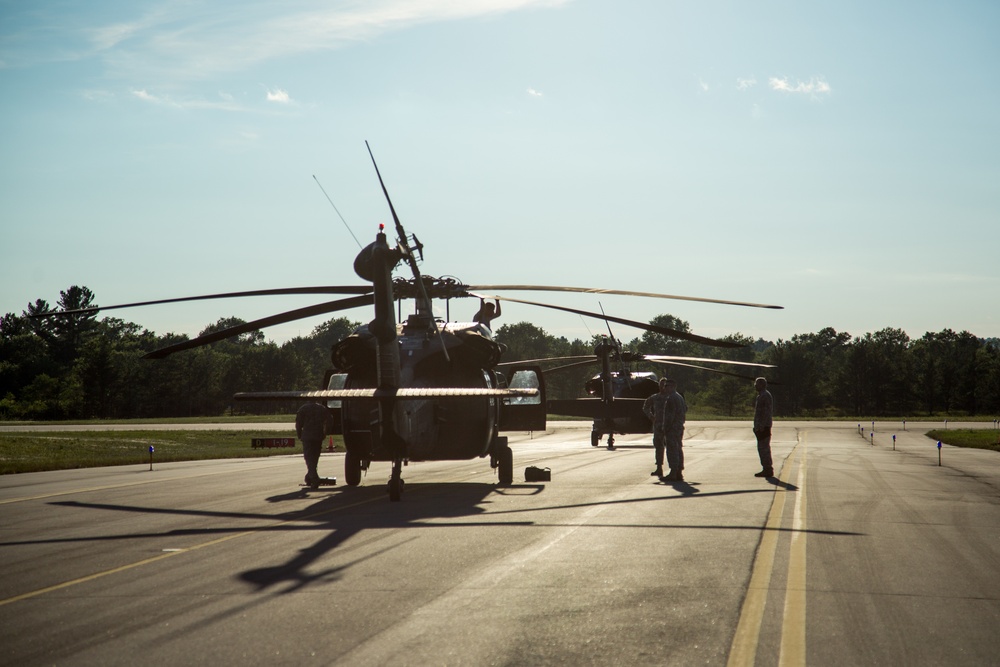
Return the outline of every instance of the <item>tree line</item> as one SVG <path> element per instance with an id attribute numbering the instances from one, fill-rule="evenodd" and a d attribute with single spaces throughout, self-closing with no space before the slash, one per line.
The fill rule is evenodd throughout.
<path id="1" fill-rule="evenodd" d="M 94 295 L 88 288 L 75 286 L 61 293 L 55 308 L 39 298 L 18 315 L 10 312 L 0 319 L 0 420 L 111 419 L 208 416 L 262 409 L 256 404 L 233 405 L 232 397 L 235 392 L 318 388 L 330 361 L 330 347 L 361 325 L 340 316 L 316 326 L 309 336 L 296 337 L 278 346 L 257 331 L 158 360 L 142 360 L 145 353 L 185 340 L 187 336 L 157 334 L 125 320 L 88 313 L 70 317 L 33 317 L 57 310 L 74 310 L 95 307 Z M 743 346 L 724 350 L 646 332 L 622 345 L 636 353 L 719 358 L 776 365 L 756 372 L 768 378 L 778 416 L 807 418 L 836 417 L 1000 416 L 1000 341 L 948 329 L 912 340 L 903 330 L 888 328 L 856 337 L 827 327 L 819 332 L 793 335 L 790 340 L 765 341 L 734 333 L 725 338 Z M 650 371 L 675 378 L 691 409 L 704 416 L 746 417 L 753 396 L 752 375 L 737 366 L 715 367 L 743 378 L 684 365 L 663 366 L 639 361 L 628 366 L 632 371 Z M 497 326 L 494 338 L 507 348 L 501 361 L 591 355 L 600 335 L 584 341 L 553 336 L 528 321 Z M 584 382 L 600 370 L 596 367 L 553 363 L 545 378 L 550 398 L 582 397 Z M 689 333 L 689 323 L 664 313 L 650 323 Z M 199 336 L 244 322 L 230 316 L 207 326 Z"/>

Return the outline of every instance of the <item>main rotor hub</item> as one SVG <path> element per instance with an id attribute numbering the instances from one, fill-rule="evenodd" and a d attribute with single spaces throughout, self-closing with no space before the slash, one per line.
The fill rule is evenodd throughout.
<path id="1" fill-rule="evenodd" d="M 453 277 L 446 277 L 438 278 L 427 275 L 421 275 L 422 284 L 429 299 L 445 299 L 465 297 L 469 297 L 468 286 Z M 397 298 L 410 299 L 418 298 L 420 291 L 415 279 L 408 279 L 396 277 L 393 281 L 393 289 Z"/>

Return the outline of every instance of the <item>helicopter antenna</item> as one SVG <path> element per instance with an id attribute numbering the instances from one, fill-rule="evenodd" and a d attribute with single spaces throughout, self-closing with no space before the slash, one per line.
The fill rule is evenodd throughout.
<path id="1" fill-rule="evenodd" d="M 603 317 L 604 315 L 606 325 L 608 329 L 609 335 L 612 341 L 616 340 L 610 327 L 610 321 L 607 319 L 605 311 L 603 310 L 603 306 L 600 301 L 598 303 L 599 307 Z"/>
<path id="2" fill-rule="evenodd" d="M 364 248 L 363 247 L 334 203 L 318 180 L 314 174 L 313 177 L 319 187 L 345 226 L 360 249 Z"/>
<path id="3" fill-rule="evenodd" d="M 619 371 L 620 373 L 624 372 L 624 377 L 627 384 L 631 387 L 631 373 L 626 366 L 626 362 L 623 354 L 623 347 L 621 341 L 615 338 L 610 326 L 610 321 L 606 318 L 606 314 L 603 309 L 603 305 L 599 301 L 599 307 L 603 316 L 605 316 L 605 320 L 611 342 L 618 354 L 619 366 Z"/>
<path id="4" fill-rule="evenodd" d="M 446 361 L 451 361 L 444 341 L 440 334 L 436 321 L 433 316 L 432 303 L 427 294 L 418 266 L 418 262 L 410 246 L 408 238 L 395 210 L 369 145 L 366 139 L 365 144 L 371 158 L 383 192 L 392 214 L 397 234 L 398 243 L 402 246 L 403 252 L 412 271 L 421 300 L 429 315 L 436 334 L 441 342 L 442 351 Z M 414 235 L 414 242 L 422 257 L 422 245 Z"/>

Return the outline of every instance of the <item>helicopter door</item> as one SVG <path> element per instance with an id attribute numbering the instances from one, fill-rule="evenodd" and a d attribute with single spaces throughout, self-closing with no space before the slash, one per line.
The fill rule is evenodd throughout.
<path id="1" fill-rule="evenodd" d="M 326 401 L 326 405 L 332 415 L 334 423 L 332 434 L 343 435 L 342 401 L 335 399 Z M 332 370 L 328 370 L 324 382 L 324 388 L 333 390 L 344 389 L 348 376 L 346 373 L 337 373 Z"/>
<path id="2" fill-rule="evenodd" d="M 518 397 L 502 398 L 499 426 L 499 431 L 544 431 L 546 426 L 546 407 L 544 381 L 541 368 L 537 366 L 526 366 L 524 367 L 515 367 L 507 371 L 506 379 L 508 388 L 537 388 L 539 392 L 538 396 Z"/>

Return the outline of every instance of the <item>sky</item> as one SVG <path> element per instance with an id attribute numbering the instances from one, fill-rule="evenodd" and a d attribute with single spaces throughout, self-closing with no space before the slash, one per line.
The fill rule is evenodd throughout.
<path id="1" fill-rule="evenodd" d="M 631 290 L 781 305 L 778 310 L 634 297 L 508 292 L 510 296 L 645 321 L 668 312 L 704 336 L 740 335 L 774 341 L 830 327 L 857 336 L 897 327 L 913 338 L 946 329 L 1000 337 L 1000 3 L 846 0 L 838 3 L 636 0 L 291 0 L 287 1 L 95 0 L 85 2 L 0 0 L 0 313 L 19 313 L 38 298 L 52 305 L 73 285 L 91 288 L 99 305 L 222 292 L 310 285 L 359 285 L 353 257 L 391 217 L 364 143 L 368 140 L 400 220 L 424 245 L 424 274 L 453 276 L 468 284 L 539 284 Z M 327 299 L 271 297 L 107 311 L 156 332 L 195 334 L 222 317 L 254 319 Z M 528 321 L 557 336 L 584 339 L 607 330 L 602 321 L 508 302 L 495 326 Z M 281 343 L 336 315 L 366 323 L 372 312 L 358 309 L 266 329 L 267 338 Z M 470 320 L 479 303 L 450 302 L 450 320 Z M 643 332 L 615 325 L 614 335 L 627 341 Z"/>

